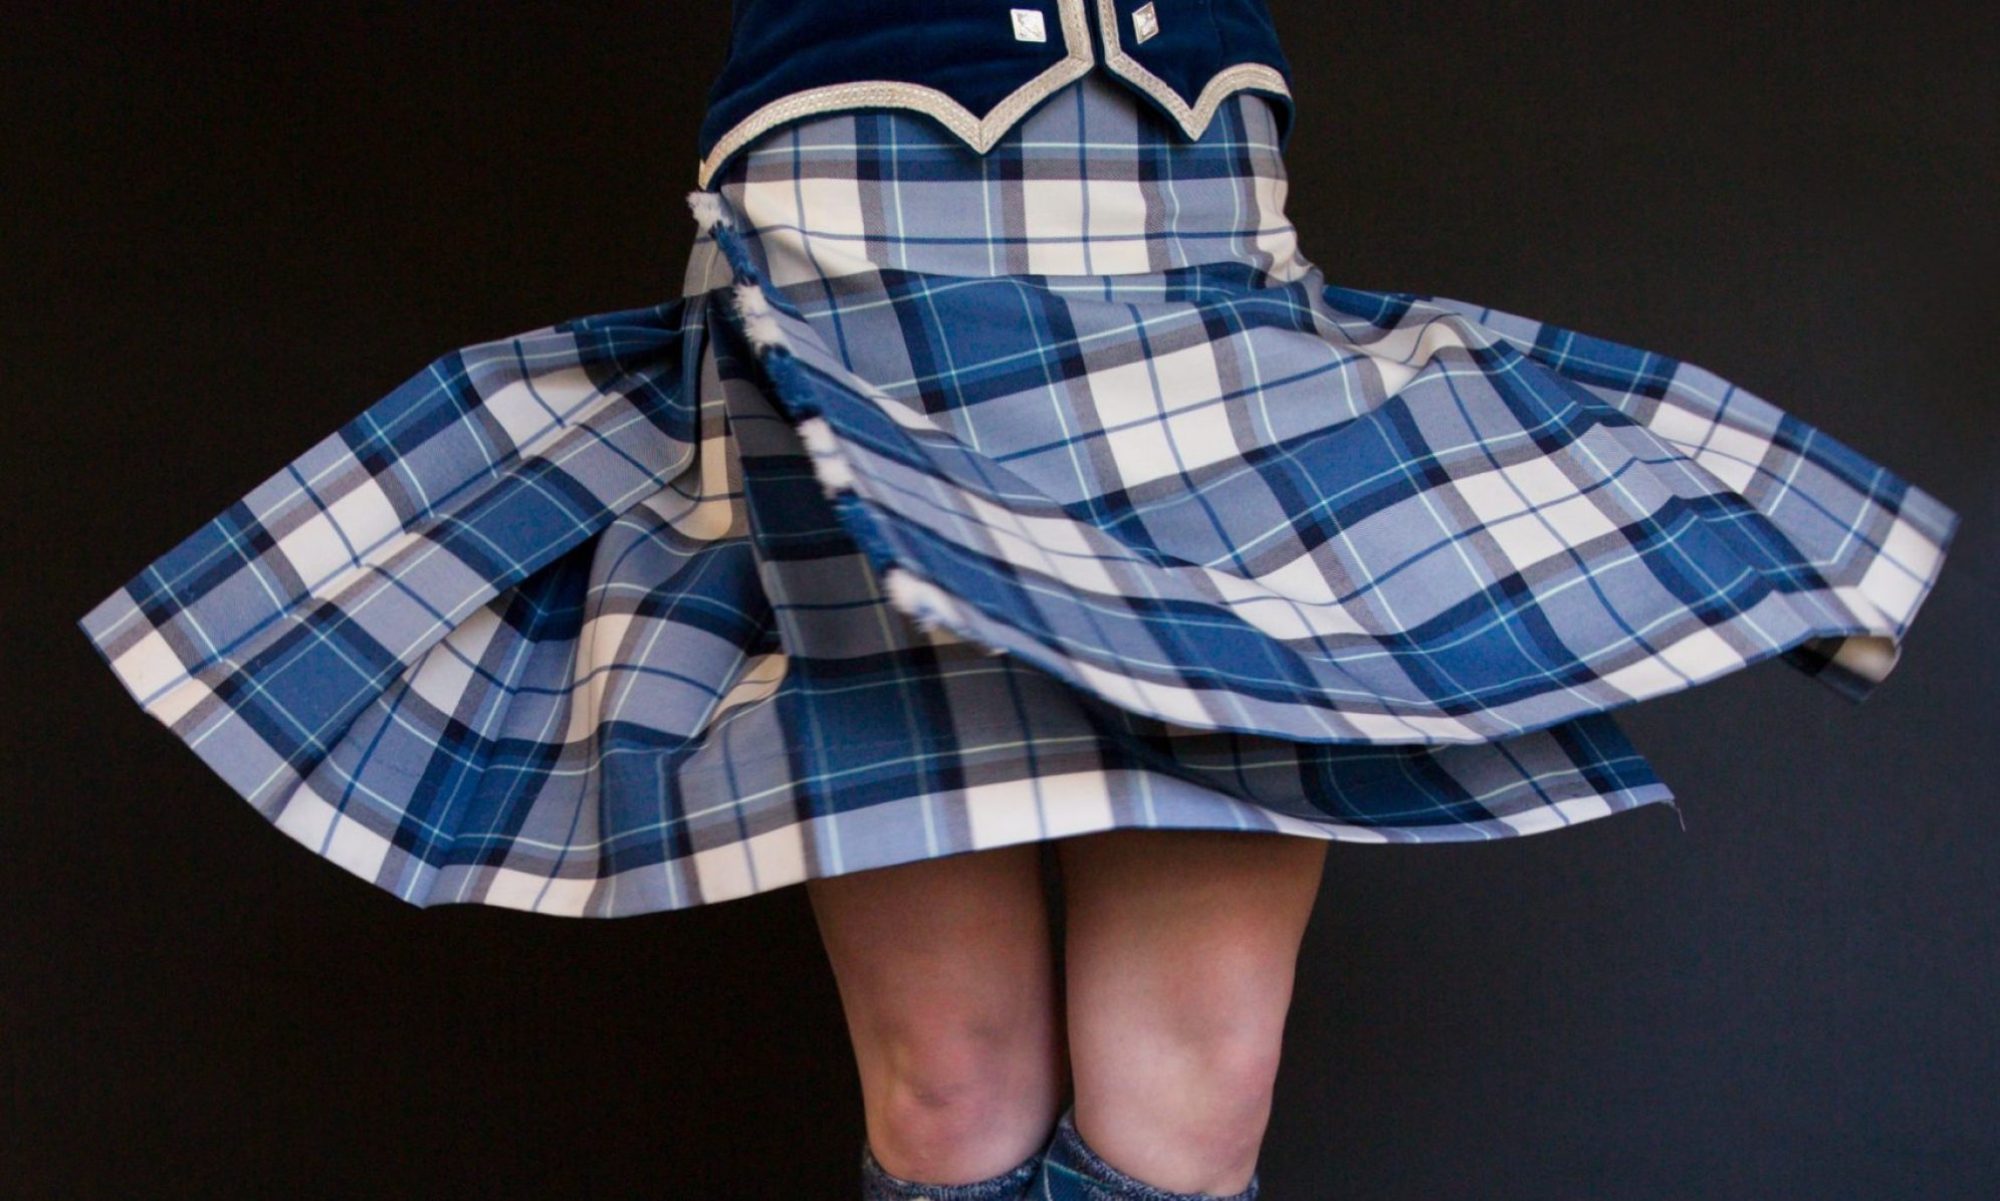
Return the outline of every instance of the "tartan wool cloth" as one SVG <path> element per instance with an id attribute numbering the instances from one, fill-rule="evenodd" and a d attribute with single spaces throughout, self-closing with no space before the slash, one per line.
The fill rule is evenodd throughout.
<path id="1" fill-rule="evenodd" d="M 846 111 L 773 130 L 690 200 L 700 228 L 682 295 L 651 307 L 586 316 L 446 353 L 283 468 L 92 608 L 79 624 L 134 698 L 277 827 L 318 854 L 413 904 L 477 903 L 596 918 L 683 908 L 845 872 L 1118 827 L 1211 828 L 1382 843 L 1438 842 L 1535 834 L 1674 797 L 1608 712 L 1778 656 L 1856 701 L 1887 677 L 1959 523 L 1940 501 L 1794 416 L 1690 363 L 1456 300 L 1330 286 L 1299 252 L 1268 101 L 1231 96 L 1200 140 L 1181 139 L 1114 85 L 1087 75 L 1028 116 L 983 157 L 913 113 Z"/>

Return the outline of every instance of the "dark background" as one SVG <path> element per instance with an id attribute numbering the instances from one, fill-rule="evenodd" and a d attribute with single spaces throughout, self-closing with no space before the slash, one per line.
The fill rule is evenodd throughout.
<path id="1" fill-rule="evenodd" d="M 652 303 L 679 291 L 702 97 L 727 36 L 723 3 L 250 5 L 12 7 L 0 40 L 0 295 L 4 295 L 6 725 L 0 844 L 0 1188 L 7 1197 L 844 1198 L 857 1194 L 860 1095 L 836 995 L 802 888 L 605 923 L 464 906 L 418 911 L 280 836 L 129 700 L 72 623 L 91 602 L 442 351 L 577 315 Z M 1470 299 L 1694 360 L 1816 424 L 1959 508 L 1966 527 L 1888 685 L 1858 708 L 1776 661 L 1621 714 L 1683 802 L 1687 831 L 1659 805 L 1547 836 L 1416 849 L 1335 844 L 1304 952 L 1261 1172 L 1268 1198 L 1878 1198 L 1999 1196 L 1995 785 L 1996 412 L 1996 30 L 1983 4 L 1365 4 L 1273 0 L 1298 77 L 1291 213 L 1331 281 Z"/>

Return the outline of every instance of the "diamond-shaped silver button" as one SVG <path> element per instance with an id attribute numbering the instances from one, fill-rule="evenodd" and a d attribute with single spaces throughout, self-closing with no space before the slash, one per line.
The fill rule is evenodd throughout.
<path id="1" fill-rule="evenodd" d="M 1043 13 L 1037 9 L 1028 9 L 1016 8 L 1011 10 L 1014 37 L 1017 41 L 1042 43 L 1048 41 Z"/>
<path id="2" fill-rule="evenodd" d="M 1132 17 L 1135 42 L 1142 44 L 1159 33 L 1158 19 L 1154 4 L 1150 1 L 1134 11 Z"/>

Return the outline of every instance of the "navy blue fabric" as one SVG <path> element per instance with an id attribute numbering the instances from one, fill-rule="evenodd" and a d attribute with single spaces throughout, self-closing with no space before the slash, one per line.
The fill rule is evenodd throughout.
<path id="1" fill-rule="evenodd" d="M 1120 49 L 1167 84 L 1192 107 L 1208 82 L 1219 70 L 1241 63 L 1261 63 L 1279 70 L 1290 87 L 1293 78 L 1266 6 L 1261 0 L 1114 0 L 1121 23 L 1118 33 Z M 1157 15 L 1158 34 L 1141 43 L 1133 35 L 1132 12 L 1150 1 Z M 1277 97 L 1281 148 L 1288 139 L 1292 115 L 1290 98 Z M 1090 9 L 1100 63 L 1107 57 L 1096 0 L 1091 0 Z M 1164 112 L 1164 106 L 1141 88 L 1134 92 Z"/>
<path id="2" fill-rule="evenodd" d="M 1050 0 L 1022 0 L 1010 6 L 991 0 L 732 0 L 730 44 L 725 62 L 710 89 L 696 149 L 704 160 L 730 129 L 767 104 L 807 89 L 859 81 L 887 80 L 936 88 L 979 117 L 1067 54 L 1059 10 Z M 1152 0 L 1161 32 L 1141 44 L 1132 36 L 1131 13 L 1146 0 L 1116 0 L 1121 48 L 1192 105 L 1216 70 L 1240 63 L 1260 63 L 1278 70 L 1290 86 L 1292 75 L 1264 0 Z M 1021 42 L 1009 33 L 1009 7 L 1031 8 L 1043 13 L 1047 42 Z M 1098 71 L 1106 58 L 1097 0 L 1085 4 Z M 1288 138 L 1292 120 L 1291 98 L 1266 91 L 1279 113 L 1280 145 Z M 1156 98 L 1121 79 L 1154 108 L 1165 110 Z"/>
<path id="3" fill-rule="evenodd" d="M 707 112 L 699 133 L 698 150 L 704 157 L 730 128 L 767 103 L 809 88 L 874 79 L 892 79 L 939 89 L 976 114 L 983 114 L 1021 85 L 1064 58 L 1066 51 L 1052 5 L 1047 15 L 1047 43 L 1019 42 L 1006 34 L 1006 7 L 982 0 L 733 0 L 731 39 L 727 58 L 709 93 Z"/>

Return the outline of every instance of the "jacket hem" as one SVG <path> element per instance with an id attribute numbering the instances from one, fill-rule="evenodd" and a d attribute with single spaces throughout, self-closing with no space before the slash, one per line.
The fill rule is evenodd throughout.
<path id="1" fill-rule="evenodd" d="M 795 92 L 758 108 L 725 133 L 698 166 L 698 185 L 706 190 L 725 162 L 769 130 L 801 118 L 855 108 L 903 108 L 922 112 L 936 119 L 978 153 L 985 153 L 1026 113 L 1062 87 L 1088 73 L 1095 63 L 1084 0 L 1056 0 L 1067 55 L 1022 85 L 981 118 L 940 90 L 925 85 L 889 80 L 870 80 L 824 86 Z"/>
<path id="2" fill-rule="evenodd" d="M 1100 30 L 1106 53 L 1105 65 L 1159 103 L 1175 119 L 1190 138 L 1200 139 L 1225 97 L 1246 89 L 1272 92 L 1290 99 L 1292 95 L 1281 72 L 1264 63 L 1239 63 L 1224 68 L 1211 76 L 1192 105 L 1168 84 L 1123 50 L 1119 32 L 1119 18 L 1114 0 L 1097 0 Z"/>

